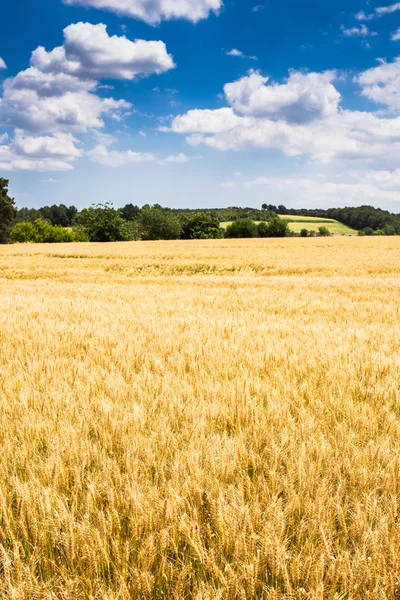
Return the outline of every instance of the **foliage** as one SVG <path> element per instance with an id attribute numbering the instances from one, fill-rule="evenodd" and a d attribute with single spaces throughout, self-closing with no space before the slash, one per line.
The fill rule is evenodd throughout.
<path id="1" fill-rule="evenodd" d="M 308 233 L 308 229 L 304 228 L 302 228 L 300 232 L 300 236 L 303 237 L 307 237 L 309 232 Z"/>
<path id="2" fill-rule="evenodd" d="M 102 205 L 101 204 L 88 208 L 84 209 L 75 216 L 74 224 L 81 226 L 91 242 L 108 242 L 125 241 L 130 239 L 128 230 L 126 226 L 126 222 L 122 216 L 121 211 L 114 209 L 110 203 Z"/>
<path id="3" fill-rule="evenodd" d="M 363 230 L 366 236 L 372 236 L 374 232 L 374 230 L 370 227 L 365 227 Z"/>
<path id="4" fill-rule="evenodd" d="M 368 228 L 384 230 L 386 226 L 391 225 L 395 230 L 395 234 L 400 234 L 400 214 L 389 213 L 389 211 L 365 205 L 358 207 L 335 208 L 323 209 L 290 209 L 280 206 L 268 205 L 268 210 L 273 210 L 281 214 L 314 217 L 324 217 L 336 220 L 356 230 L 364 229 Z"/>
<path id="5" fill-rule="evenodd" d="M 18 222 L 13 228 L 10 234 L 10 240 L 15 243 L 59 243 L 85 241 L 89 241 L 87 236 L 82 231 L 72 231 L 60 226 L 54 226 L 42 219 L 38 219 L 33 222 L 25 221 Z"/>
<path id="6" fill-rule="evenodd" d="M 9 180 L 0 177 L 0 244 L 8 242 L 9 233 L 13 220 L 16 214 L 15 202 L 13 198 L 8 195 L 8 190 Z"/>
<path id="7" fill-rule="evenodd" d="M 182 224 L 180 218 L 167 209 L 163 209 L 160 205 L 145 205 L 141 211 L 139 220 L 140 224 L 140 233 L 141 239 L 146 241 L 157 240 L 172 240 L 180 238 L 182 231 Z"/>
<path id="8" fill-rule="evenodd" d="M 173 213 L 182 217 L 187 216 L 192 216 L 197 213 L 204 212 L 218 219 L 220 223 L 231 222 L 240 219 L 244 219 L 248 218 L 255 221 L 268 221 L 275 217 L 277 213 L 273 213 L 268 210 L 246 207 L 230 207 L 226 208 L 202 209 L 170 209 Z"/>
<path id="9" fill-rule="evenodd" d="M 268 233 L 267 237 L 277 237 L 275 238 L 285 237 L 289 235 L 289 226 L 288 222 L 278 217 L 273 218 L 268 225 Z"/>
<path id="10" fill-rule="evenodd" d="M 380 229 L 378 229 L 373 232 L 374 237 L 375 236 L 383 236 L 385 235 L 385 231 Z"/>
<path id="11" fill-rule="evenodd" d="M 184 217 L 182 221 L 182 239 L 218 239 L 224 237 L 224 232 L 221 228 L 219 220 L 211 215 L 204 212 L 199 212 L 191 216 Z"/>
<path id="12" fill-rule="evenodd" d="M 140 213 L 140 208 L 137 206 L 130 203 L 130 204 L 125 205 L 121 210 L 122 217 L 127 221 L 133 221 L 138 218 L 138 217 Z"/>
<path id="13" fill-rule="evenodd" d="M 247 218 L 245 219 L 239 219 L 230 224 L 226 229 L 225 234 L 226 238 L 253 238 L 258 237 L 258 231 L 257 224 L 252 220 Z"/>
<path id="14" fill-rule="evenodd" d="M 319 236 L 326 237 L 332 236 L 329 230 L 326 226 L 321 226 L 317 228 L 319 229 L 318 230 Z"/>
<path id="15" fill-rule="evenodd" d="M 31 208 L 22 208 L 17 211 L 16 222 L 25 221 L 33 222 L 38 219 L 43 219 L 49 222 L 53 225 L 58 225 L 64 227 L 71 227 L 75 216 L 77 214 L 77 210 L 75 206 L 68 207 L 62 204 L 60 205 L 45 206 L 39 209 Z"/>

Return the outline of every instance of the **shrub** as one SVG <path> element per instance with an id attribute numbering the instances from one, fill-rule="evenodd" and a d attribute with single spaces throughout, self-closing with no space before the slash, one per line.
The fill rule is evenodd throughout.
<path id="1" fill-rule="evenodd" d="M 41 219 L 38 219 L 33 222 L 23 221 L 16 224 L 10 234 L 10 240 L 15 243 L 63 243 L 79 241 L 88 241 L 88 238 L 82 230 L 74 231 L 58 226 L 53 226 L 48 222 Z"/>
<path id="2" fill-rule="evenodd" d="M 364 230 L 359 230 L 358 232 L 358 236 L 366 236 L 366 234 Z"/>
<path id="3" fill-rule="evenodd" d="M 363 230 L 366 236 L 372 236 L 374 234 L 374 230 L 370 227 L 365 227 Z"/>
<path id="4" fill-rule="evenodd" d="M 228 226 L 225 234 L 227 238 L 253 238 L 258 237 L 258 231 L 257 224 L 253 220 L 249 219 L 238 219 Z"/>
<path id="5" fill-rule="evenodd" d="M 374 237 L 375 236 L 384 236 L 385 234 L 385 232 L 383 230 L 379 229 L 373 232 Z"/>
<path id="6" fill-rule="evenodd" d="M 331 234 L 328 228 L 324 226 L 320 226 L 318 229 L 319 235 L 323 237 L 327 237 L 331 236 Z"/>
<path id="7" fill-rule="evenodd" d="M 307 237 L 308 235 L 308 230 L 306 228 L 302 228 L 304 229 L 301 229 L 300 236 L 303 237 Z"/>

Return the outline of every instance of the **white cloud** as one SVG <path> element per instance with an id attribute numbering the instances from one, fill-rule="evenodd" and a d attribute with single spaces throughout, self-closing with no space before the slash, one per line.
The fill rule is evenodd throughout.
<path id="1" fill-rule="evenodd" d="M 66 131 L 73 132 L 84 132 L 91 128 L 99 128 L 103 127 L 102 115 L 110 115 L 115 111 L 127 110 L 132 106 L 124 100 L 115 100 L 111 98 L 102 98 L 91 92 L 95 90 L 96 84 L 91 81 L 82 81 L 70 75 L 64 74 L 43 73 L 36 68 L 31 67 L 25 71 L 20 72 L 17 76 L 6 80 L 3 85 L 3 96 L 0 100 L 0 123 L 29 131 L 44 132 Z"/>
<path id="2" fill-rule="evenodd" d="M 357 206 L 365 204 L 384 204 L 390 202 L 400 202 L 400 197 L 398 191 L 391 191 L 383 190 L 379 186 L 368 180 L 355 183 L 343 182 L 323 182 L 307 178 L 285 178 L 261 177 L 244 184 L 247 189 L 257 186 L 262 186 L 268 189 L 272 197 L 276 195 L 284 205 L 286 203 L 292 205 L 294 198 L 297 206 L 312 205 L 321 207 L 346 206 Z"/>
<path id="3" fill-rule="evenodd" d="M 56 179 L 52 178 L 49 178 L 47 179 L 39 181 L 42 183 L 46 183 L 51 184 L 61 183 L 61 180 Z"/>
<path id="4" fill-rule="evenodd" d="M 331 83 L 337 75 L 333 72 L 303 74 L 299 72 L 292 72 L 286 83 L 267 85 L 269 78 L 262 76 L 259 72 L 251 71 L 249 75 L 235 82 L 225 85 L 224 90 L 226 98 L 236 114 L 241 116 L 281 118 L 293 123 L 303 123 L 336 113 L 341 96 Z"/>
<path id="5" fill-rule="evenodd" d="M 374 14 L 370 14 L 364 13 L 366 12 L 362 10 L 355 15 L 355 16 L 357 20 L 362 21 L 369 21 L 376 17 L 375 16 Z"/>
<path id="6" fill-rule="evenodd" d="M 371 13 L 365 13 L 365 11 L 361 11 L 355 15 L 357 20 L 362 21 L 369 21 L 375 18 L 382 17 L 400 10 L 400 2 L 399 2 L 386 6 L 378 7 Z"/>
<path id="7" fill-rule="evenodd" d="M 226 51 L 226 55 L 229 56 L 234 57 L 238 57 L 253 60 L 258 60 L 258 57 L 253 55 L 252 56 L 248 55 L 247 55 L 243 52 L 239 50 L 234 48 L 229 51 Z"/>
<path id="8" fill-rule="evenodd" d="M 3 58 L 1 56 L 0 58 L 0 69 L 7 69 L 7 66 Z"/>
<path id="9" fill-rule="evenodd" d="M 123 151 L 111 151 L 105 146 L 100 144 L 88 152 L 87 153 L 91 161 L 108 167 L 119 167 L 135 163 L 155 160 L 156 157 L 151 153 L 139 153 L 131 150 Z"/>
<path id="10" fill-rule="evenodd" d="M 190 161 L 190 157 L 183 153 L 181 153 L 177 155 L 171 155 L 162 161 L 164 163 L 180 163 L 180 164 L 189 162 Z"/>
<path id="11" fill-rule="evenodd" d="M 394 41 L 399 41 L 400 39 L 400 26 L 397 30 L 391 33 L 391 40 Z"/>
<path id="12" fill-rule="evenodd" d="M 379 7 L 375 9 L 375 12 L 378 16 L 382 16 L 393 13 L 393 12 L 400 11 L 400 2 L 398 2 L 387 6 Z"/>
<path id="13" fill-rule="evenodd" d="M 252 11 L 256 13 L 264 9 L 264 6 L 262 5 L 257 5 L 252 7 Z"/>
<path id="14" fill-rule="evenodd" d="M 384 105 L 395 110 L 400 110 L 400 56 L 397 56 L 392 63 L 383 62 L 378 66 L 370 69 L 364 72 L 355 79 L 362 88 L 361 93 L 376 103 Z"/>
<path id="15" fill-rule="evenodd" d="M 164 42 L 160 41 L 130 40 L 124 36 L 108 36 L 106 25 L 102 24 L 93 25 L 81 22 L 64 28 L 64 44 L 48 52 L 42 47 L 37 48 L 32 54 L 31 65 L 44 73 L 65 73 L 82 78 L 101 79 L 105 78 L 130 80 L 139 75 L 161 74 L 175 67 L 172 56 L 168 54 Z"/>
<path id="16" fill-rule="evenodd" d="M 388 118 L 369 112 L 343 110 L 340 106 L 340 95 L 332 83 L 333 73 L 311 74 L 292 73 L 286 84 L 266 86 L 266 79 L 253 72 L 250 76 L 225 86 L 225 95 L 231 106 L 219 109 L 192 110 L 173 119 L 170 127 L 160 127 L 161 131 L 169 131 L 186 135 L 187 142 L 193 146 L 201 144 L 223 151 L 244 149 L 250 147 L 279 149 L 288 156 L 310 155 L 314 160 L 329 162 L 334 159 L 345 160 L 363 159 L 376 161 L 382 157 L 395 160 L 400 160 L 400 117 Z M 366 90 L 366 81 L 359 82 Z"/>
<path id="17" fill-rule="evenodd" d="M 153 25 L 159 24 L 162 20 L 182 19 L 195 23 L 208 17 L 211 12 L 217 13 L 222 6 L 222 0 L 113 0 L 63 0 L 66 5 L 92 7 L 110 11 L 120 15 L 126 16 L 141 20 Z"/>
<path id="18" fill-rule="evenodd" d="M 163 72 L 175 66 L 162 41 L 149 42 L 142 40 L 130 41 L 124 36 L 108 36 L 106 26 L 77 23 L 64 29 L 64 45 L 49 52 L 40 47 L 32 53 L 31 67 L 4 81 L 2 98 L 0 96 L 0 125 L 14 128 L 14 136 L 8 146 L 2 146 L 1 166 L 10 170 L 68 170 L 72 168 L 72 163 L 83 154 L 76 145 L 78 141 L 74 135 L 89 133 L 97 137 L 98 144 L 90 154 L 91 159 L 103 164 L 118 165 L 143 160 L 154 160 L 153 155 L 131 152 L 109 152 L 106 147 L 115 142 L 115 137 L 98 131 L 104 127 L 104 116 L 120 121 L 132 113 L 132 105 L 126 101 L 98 95 L 98 91 L 106 86 L 99 86 L 96 80 L 102 78 L 132 79 L 137 76 Z M 6 139 L 1 135 L 0 143 Z"/>
<path id="19" fill-rule="evenodd" d="M 345 26 L 341 26 L 342 35 L 345 37 L 362 37 L 377 36 L 377 32 L 371 31 L 369 29 L 366 25 L 363 24 L 359 27 L 345 28 Z"/>

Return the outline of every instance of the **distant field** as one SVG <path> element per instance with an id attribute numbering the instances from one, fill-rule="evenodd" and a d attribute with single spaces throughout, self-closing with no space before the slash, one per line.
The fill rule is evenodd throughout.
<path id="1" fill-rule="evenodd" d="M 400 358 L 400 237 L 334 237 L 306 240 L 299 238 L 275 239 L 12 245 L 0 246 L 0 600 L 400 600 Z"/>
<path id="2" fill-rule="evenodd" d="M 289 222 L 289 227 L 293 232 L 298 233 L 304 228 L 310 231 L 317 231 L 320 226 L 326 227 L 332 235 L 357 235 L 357 231 L 348 227 L 337 221 L 332 219 L 319 218 L 315 217 L 308 217 L 285 215 L 279 215 L 279 217 Z M 232 222 L 223 222 L 220 226 L 226 229 Z"/>

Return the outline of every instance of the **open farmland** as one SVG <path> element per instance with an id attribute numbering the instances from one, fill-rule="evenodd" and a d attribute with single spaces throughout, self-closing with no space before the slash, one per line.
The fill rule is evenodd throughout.
<path id="1" fill-rule="evenodd" d="M 319 227 L 323 226 L 327 228 L 332 235 L 357 235 L 357 231 L 333 219 L 320 218 L 316 217 L 297 216 L 289 215 L 278 215 L 283 219 L 289 221 L 289 228 L 296 233 L 300 233 L 301 230 L 305 228 L 309 231 L 314 231 L 318 232 Z"/>
<path id="2" fill-rule="evenodd" d="M 332 235 L 357 235 L 357 231 L 335 220 L 313 217 L 308 217 L 285 215 L 279 215 L 279 217 L 289 222 L 289 229 L 295 233 L 300 233 L 302 229 L 308 229 L 308 231 L 313 231 L 318 232 L 319 227 L 323 226 L 327 228 Z M 233 222 L 224 222 L 220 224 L 225 229 Z M 256 222 L 258 225 L 259 221 Z"/>
<path id="3" fill-rule="evenodd" d="M 0 398 L 2 403 L 0 474 L 0 595 L 2 599 L 182 600 L 393 600 L 400 597 L 400 239 L 396 237 L 344 238 L 340 237 L 105 244 L 17 245 L 0 247 Z"/>

